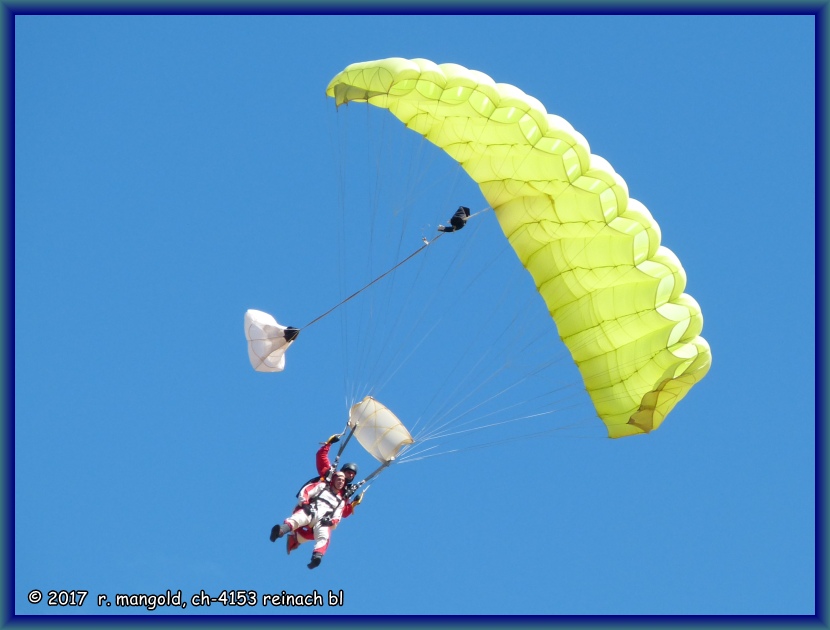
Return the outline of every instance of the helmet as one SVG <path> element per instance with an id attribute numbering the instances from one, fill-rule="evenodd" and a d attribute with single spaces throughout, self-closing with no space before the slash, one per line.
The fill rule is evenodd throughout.
<path id="1" fill-rule="evenodd" d="M 347 463 L 342 466 L 341 471 L 345 473 L 347 471 L 351 470 L 355 475 L 356 477 L 358 470 L 358 466 L 354 463 Z"/>

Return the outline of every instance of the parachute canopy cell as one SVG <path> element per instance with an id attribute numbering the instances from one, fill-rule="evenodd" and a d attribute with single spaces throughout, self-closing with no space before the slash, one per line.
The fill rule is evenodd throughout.
<path id="1" fill-rule="evenodd" d="M 703 320 L 699 304 L 684 292 L 687 277 L 676 255 L 660 244 L 661 232 L 645 205 L 629 197 L 627 185 L 606 160 L 590 153 L 587 141 L 564 118 L 548 113 L 542 103 L 512 85 L 497 83 L 485 74 L 454 64 L 437 64 L 424 59 L 394 58 L 351 64 L 331 80 L 326 92 L 338 105 L 361 101 L 388 110 L 410 129 L 422 135 L 454 158 L 480 187 L 516 253 L 531 276 L 579 370 L 597 412 L 613 438 L 642 433 L 658 428 L 668 413 L 710 369 L 711 355 L 708 343 L 700 336 Z"/>
<path id="2" fill-rule="evenodd" d="M 368 395 L 361 401 L 351 407 L 348 426 L 354 430 L 354 436 L 368 453 L 380 462 L 387 463 L 393 461 L 403 447 L 414 442 L 409 432 L 397 417 L 385 406 Z"/>
<path id="3" fill-rule="evenodd" d="M 254 369 L 259 372 L 278 372 L 283 371 L 285 364 L 285 353 L 296 337 L 296 329 L 279 325 L 271 314 L 249 308 L 245 314 L 244 320 L 245 334 L 248 344 L 248 352 L 250 361 Z"/>

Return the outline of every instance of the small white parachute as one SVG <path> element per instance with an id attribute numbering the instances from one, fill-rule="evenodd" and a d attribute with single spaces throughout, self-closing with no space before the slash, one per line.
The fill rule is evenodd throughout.
<path id="1" fill-rule="evenodd" d="M 348 426 L 353 429 L 354 435 L 365 450 L 382 463 L 387 464 L 394 460 L 402 448 L 415 442 L 409 432 L 397 417 L 386 407 L 370 396 L 366 396 L 363 400 L 351 407 Z"/>
<path id="2" fill-rule="evenodd" d="M 250 361 L 254 369 L 259 372 L 278 372 L 283 371 L 285 364 L 285 353 L 293 342 L 299 332 L 297 329 L 280 325 L 270 314 L 258 310 L 250 309 L 246 311 L 244 319 L 245 335 L 248 342 L 248 352 Z"/>

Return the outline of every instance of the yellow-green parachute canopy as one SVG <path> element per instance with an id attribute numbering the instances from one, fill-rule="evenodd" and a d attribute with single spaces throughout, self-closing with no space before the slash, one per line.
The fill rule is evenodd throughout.
<path id="1" fill-rule="evenodd" d="M 385 109 L 454 158 L 480 187 L 516 253 L 532 277 L 578 367 L 600 418 L 604 421 L 612 438 L 656 430 L 670 411 L 707 372 L 712 359 L 708 344 L 700 335 L 703 320 L 698 303 L 684 292 L 686 275 L 676 255 L 660 245 L 660 229 L 644 205 L 629 197 L 626 184 L 605 159 L 591 154 L 586 140 L 563 118 L 547 113 L 542 103 L 513 86 L 494 82 L 488 75 L 453 64 L 437 64 L 424 59 L 393 58 L 352 64 L 331 80 L 326 92 L 338 105 L 362 101 Z"/>

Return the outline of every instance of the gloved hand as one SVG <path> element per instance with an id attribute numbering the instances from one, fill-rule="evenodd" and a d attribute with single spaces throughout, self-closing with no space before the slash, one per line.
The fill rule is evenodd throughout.
<path id="1" fill-rule="evenodd" d="M 316 512 L 315 508 L 312 504 L 308 503 L 304 503 L 301 507 L 304 512 L 308 515 L 313 516 Z"/>
<path id="2" fill-rule="evenodd" d="M 361 503 L 363 498 L 363 494 L 361 493 L 352 500 L 351 504 L 353 508 L 360 504 Z"/>
<path id="3" fill-rule="evenodd" d="M 329 444 L 333 444 L 339 441 L 340 440 L 340 436 L 339 434 L 335 434 L 328 438 L 327 442 L 325 443 Z"/>
<path id="4" fill-rule="evenodd" d="M 331 519 L 327 517 L 320 520 L 320 524 L 323 526 L 329 527 L 333 525 L 333 523 Z"/>

